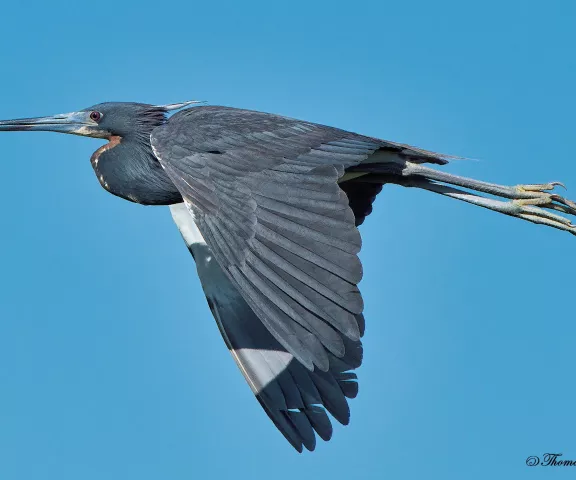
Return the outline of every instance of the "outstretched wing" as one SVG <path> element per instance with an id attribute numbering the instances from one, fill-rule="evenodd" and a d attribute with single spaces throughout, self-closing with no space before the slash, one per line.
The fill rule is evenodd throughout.
<path id="1" fill-rule="evenodd" d="M 347 344 L 359 342 L 362 328 L 358 320 L 364 306 L 357 285 L 363 275 L 358 255 L 361 241 L 347 197 L 337 184 L 347 167 L 360 163 L 386 143 L 331 128 L 262 113 L 221 107 L 198 107 L 177 114 L 152 133 L 152 145 L 160 162 L 181 193 L 209 247 L 228 278 L 236 287 L 249 306 L 276 340 L 309 370 L 329 371 L 331 364 L 345 356 Z"/>
<path id="2" fill-rule="evenodd" d="M 156 128 L 151 135 L 153 149 L 161 164 L 183 196 L 187 208 L 207 245 L 190 249 L 197 257 L 198 269 L 208 300 L 225 339 L 245 377 L 271 419 L 296 449 L 315 447 L 313 429 L 325 440 L 331 436 L 331 426 L 322 405 L 340 422 L 348 423 L 349 413 L 346 398 L 357 394 L 356 376 L 349 371 L 361 365 L 362 349 L 360 338 L 364 332 L 363 303 L 357 285 L 363 275 L 358 255 L 361 244 L 357 226 L 371 210 L 371 204 L 382 184 L 361 187 L 353 184 L 338 184 L 347 169 L 351 178 L 365 175 L 362 170 L 350 170 L 360 163 L 401 165 L 404 161 L 446 163 L 441 156 L 411 147 L 362 136 L 332 128 L 263 113 L 222 107 L 198 107 L 177 113 L 164 125 Z"/>
<path id="3" fill-rule="evenodd" d="M 172 215 L 196 263 L 199 277 L 209 305 L 223 337 L 235 361 L 266 413 L 289 442 L 300 452 L 304 447 L 312 451 L 315 447 L 315 431 L 323 440 L 330 440 L 332 433 L 332 427 L 326 409 L 340 422 L 347 425 L 350 411 L 345 397 L 354 398 L 357 392 L 356 375 L 347 371 L 360 365 L 362 353 L 360 342 L 350 343 L 345 355 L 337 364 L 333 364 L 327 372 L 307 370 L 272 336 L 219 266 L 194 223 L 190 214 L 184 204 L 170 206 Z"/>

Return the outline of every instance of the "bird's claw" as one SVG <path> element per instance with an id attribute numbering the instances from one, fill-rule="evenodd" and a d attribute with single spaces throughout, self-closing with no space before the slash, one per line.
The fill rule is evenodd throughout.
<path id="1" fill-rule="evenodd" d="M 515 188 L 521 192 L 543 192 L 553 190 L 556 186 L 560 186 L 567 190 L 567 188 L 564 183 L 556 181 L 543 184 L 531 184 L 519 185 Z"/>
<path id="2" fill-rule="evenodd" d="M 550 193 L 556 186 L 560 186 L 567 190 L 567 187 L 561 182 L 551 182 L 544 184 L 520 185 L 516 186 L 516 190 L 519 194 L 515 201 L 519 204 L 544 206 L 551 205 L 556 202 L 567 207 L 571 211 L 566 213 L 576 214 L 576 203 L 561 196 L 555 193 Z"/>
<path id="3" fill-rule="evenodd" d="M 573 224 L 570 219 L 546 210 L 555 210 L 570 215 L 576 215 L 576 203 L 550 191 L 556 186 L 560 186 L 566 189 L 566 186 L 560 182 L 552 182 L 545 184 L 523 185 L 516 186 L 516 189 L 520 194 L 519 198 L 514 199 L 512 202 L 517 209 L 516 216 L 537 223 L 543 224 L 564 230 L 576 235 L 576 225 Z"/>

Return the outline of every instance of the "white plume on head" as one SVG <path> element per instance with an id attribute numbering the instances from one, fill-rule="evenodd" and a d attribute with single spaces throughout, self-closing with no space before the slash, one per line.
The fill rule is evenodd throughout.
<path id="1" fill-rule="evenodd" d="M 193 104 L 207 103 L 204 101 L 190 100 L 192 101 L 187 101 L 179 103 L 170 104 L 164 105 L 155 105 L 155 107 L 165 109 L 163 110 L 171 111 L 180 109 Z"/>

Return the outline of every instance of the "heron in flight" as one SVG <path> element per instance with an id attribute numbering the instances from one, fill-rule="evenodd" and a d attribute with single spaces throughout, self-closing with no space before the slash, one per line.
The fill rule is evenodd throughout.
<path id="1" fill-rule="evenodd" d="M 349 423 L 348 399 L 358 395 L 355 370 L 362 362 L 361 338 L 364 333 L 363 300 L 358 287 L 363 272 L 359 257 L 361 239 L 358 227 L 372 211 L 372 204 L 386 183 L 419 188 L 532 222 L 576 234 L 576 228 L 565 215 L 576 215 L 576 204 L 553 192 L 558 183 L 505 186 L 452 175 L 437 168 L 449 163 L 450 157 L 399 143 L 369 137 L 330 127 L 261 112 L 226 107 L 197 105 L 193 101 L 176 104 L 103 103 L 76 112 L 47 117 L 0 121 L 0 131 L 50 131 L 108 139 L 89 159 L 100 184 L 111 194 L 142 205 L 168 205 L 196 266 L 207 301 L 228 349 L 265 412 L 291 445 L 298 451 L 315 449 L 316 436 L 328 441 L 333 429 L 327 411 L 341 424 Z"/>

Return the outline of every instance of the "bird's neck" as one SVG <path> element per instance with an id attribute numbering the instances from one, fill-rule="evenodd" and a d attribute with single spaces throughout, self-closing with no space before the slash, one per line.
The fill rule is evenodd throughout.
<path id="1" fill-rule="evenodd" d="M 133 202 L 148 205 L 167 205 L 182 202 L 181 195 L 171 181 L 154 155 L 150 144 L 142 141 L 138 138 L 111 136 L 108 143 L 99 148 L 91 157 L 91 163 L 101 185 L 112 194 Z"/>
<path id="2" fill-rule="evenodd" d="M 92 155 L 90 160 L 92 165 L 95 170 L 97 166 L 101 155 L 108 150 L 113 148 L 119 145 L 122 139 L 122 136 L 111 136 L 108 138 L 109 142 L 105 144 L 96 150 Z"/>

